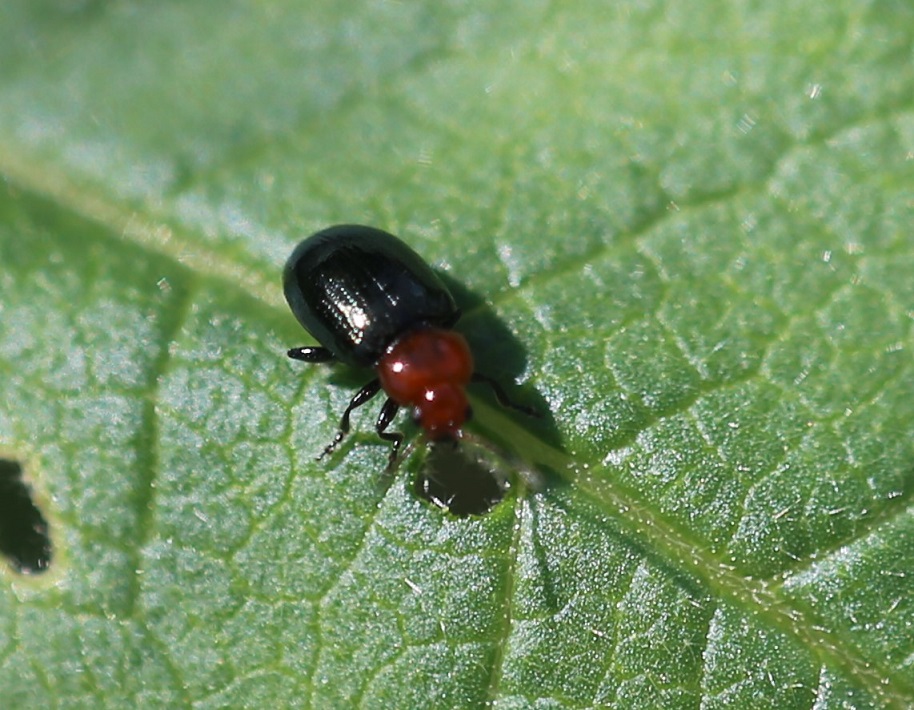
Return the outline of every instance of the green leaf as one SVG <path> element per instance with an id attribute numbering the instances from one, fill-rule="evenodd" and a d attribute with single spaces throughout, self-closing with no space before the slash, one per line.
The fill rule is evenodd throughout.
<path id="1" fill-rule="evenodd" d="M 898 0 L 863 2 L 385 3 L 102 2 L 98 0 L 6 0 L 0 17 L 0 457 L 21 463 L 34 500 L 50 524 L 54 558 L 46 574 L 25 576 L 7 564 L 0 579 L 0 687 L 8 707 L 564 707 L 907 707 L 914 704 L 914 507 L 914 337 L 914 109 L 914 5 Z M 495 442 L 494 465 L 517 468 L 508 496 L 487 515 L 459 519 L 420 500 L 411 480 L 424 464 L 421 446 L 394 477 L 382 476 L 386 454 L 365 411 L 340 453 L 316 463 L 357 380 L 335 370 L 286 360 L 284 349 L 309 342 L 281 301 L 278 272 L 296 240 L 337 221 L 369 223 L 401 235 L 447 276 L 470 305 L 463 323 L 481 366 L 520 385 L 511 393 L 549 413 L 543 424 L 509 415 L 475 392 L 475 436 Z"/>

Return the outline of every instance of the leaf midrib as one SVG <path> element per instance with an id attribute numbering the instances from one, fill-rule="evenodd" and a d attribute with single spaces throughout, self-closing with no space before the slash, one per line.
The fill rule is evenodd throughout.
<path id="1" fill-rule="evenodd" d="M 69 176 L 33 156 L 20 152 L 15 145 L 3 144 L 0 148 L 0 174 L 12 188 L 40 199 L 52 201 L 78 217 L 100 224 L 111 234 L 168 258 L 201 275 L 228 282 L 251 297 L 281 312 L 285 312 L 285 305 L 279 293 L 278 279 L 268 278 L 255 270 L 244 267 L 197 242 L 185 239 L 173 228 L 144 219 L 139 209 L 122 206 L 86 187 L 77 185 Z M 660 225 L 684 213 L 726 202 L 738 196 L 761 192 L 785 161 L 796 152 L 827 144 L 839 135 L 878 123 L 889 123 L 893 117 L 914 110 L 914 101 L 899 101 L 896 105 L 878 107 L 881 113 L 867 113 L 835 126 L 831 130 L 811 135 L 808 140 L 797 141 L 787 146 L 781 156 L 771 159 L 769 170 L 756 181 L 716 192 L 698 193 L 688 202 L 676 203 L 676 210 L 662 210 L 619 233 L 617 239 L 599 244 L 553 268 L 530 277 L 495 302 L 505 301 L 570 273 L 576 273 L 585 264 L 604 257 L 609 253 L 637 241 Z"/>
<path id="2" fill-rule="evenodd" d="M 736 569 L 711 555 L 708 550 L 661 515 L 618 486 L 593 490 L 579 477 L 576 485 L 588 505 L 603 516 L 612 519 L 625 536 L 632 537 L 641 548 L 652 551 L 652 557 L 689 578 L 704 589 L 716 600 L 730 603 L 739 608 L 752 611 L 753 618 L 761 618 L 815 652 L 823 665 L 843 669 L 873 696 L 888 705 L 907 708 L 914 686 L 884 663 L 876 663 L 864 657 L 858 648 L 842 639 L 838 632 L 829 632 L 813 618 L 811 612 L 794 608 L 777 593 L 783 580 L 752 579 L 739 574 Z M 518 451 L 548 451 L 551 455 L 538 459 L 539 463 L 559 472 L 579 469 L 572 457 L 544 446 L 534 435 L 511 421 L 500 424 L 502 435 L 516 442 Z M 874 523 L 852 538 L 835 545 L 837 550 L 863 537 L 873 528 L 909 510 L 898 498 L 896 503 L 883 510 Z M 571 514 L 562 501 L 555 499 L 554 504 Z M 479 407 L 481 417 L 496 416 Z M 884 677 L 893 679 L 890 689 L 883 682 Z"/>

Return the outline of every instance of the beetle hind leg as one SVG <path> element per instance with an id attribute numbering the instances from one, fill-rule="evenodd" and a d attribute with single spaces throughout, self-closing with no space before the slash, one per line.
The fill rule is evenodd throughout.
<path id="1" fill-rule="evenodd" d="M 289 358 L 302 361 L 316 363 L 329 362 L 335 359 L 332 353 L 326 348 L 315 346 L 306 346 L 293 348 L 288 350 L 287 354 Z"/>

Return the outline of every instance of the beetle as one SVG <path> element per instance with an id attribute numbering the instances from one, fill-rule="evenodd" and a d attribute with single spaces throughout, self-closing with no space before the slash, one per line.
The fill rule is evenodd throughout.
<path id="1" fill-rule="evenodd" d="M 296 319 L 321 345 L 291 348 L 287 353 L 289 358 L 312 363 L 338 362 L 360 368 L 373 368 L 376 376 L 354 394 L 340 420 L 338 433 L 317 459 L 332 453 L 350 429 L 350 414 L 382 391 L 387 395 L 376 422 L 377 436 L 391 443 L 389 469 L 394 466 L 404 435 L 387 430 L 401 407 L 411 407 L 415 419 L 431 440 L 459 439 L 462 427 L 472 414 L 464 387 L 471 382 L 488 384 L 501 406 L 532 416 L 540 416 L 534 409 L 512 402 L 497 380 L 475 371 L 473 358 L 465 338 L 452 329 L 462 314 L 448 289 L 418 254 L 394 235 L 370 226 L 344 224 L 323 229 L 297 244 L 283 271 L 283 293 Z"/>

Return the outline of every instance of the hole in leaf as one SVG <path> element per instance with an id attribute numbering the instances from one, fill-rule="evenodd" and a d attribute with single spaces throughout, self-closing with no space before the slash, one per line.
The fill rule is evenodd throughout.
<path id="1" fill-rule="evenodd" d="M 487 462 L 472 454 L 469 449 L 454 442 L 432 442 L 425 463 L 415 482 L 415 491 L 418 496 L 457 516 L 480 515 L 486 513 L 502 500 L 508 487 L 507 479 L 498 472 Z"/>
<path id="2" fill-rule="evenodd" d="M 48 533 L 48 524 L 32 499 L 32 490 L 22 479 L 22 466 L 16 461 L 0 458 L 0 554 L 8 558 L 16 571 L 28 574 L 42 573 L 49 568 L 51 560 L 51 545 Z"/>

